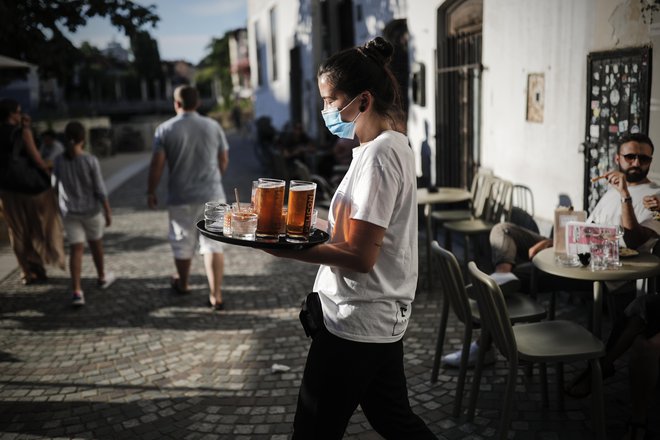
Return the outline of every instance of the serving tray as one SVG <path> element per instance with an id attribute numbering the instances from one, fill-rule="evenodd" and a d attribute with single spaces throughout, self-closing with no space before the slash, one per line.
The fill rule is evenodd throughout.
<path id="1" fill-rule="evenodd" d="M 202 235 L 210 239 L 229 244 L 260 249 L 288 249 L 299 250 L 309 248 L 325 242 L 330 238 L 328 233 L 327 233 L 316 228 L 310 235 L 308 241 L 304 242 L 287 242 L 284 236 L 277 239 L 265 239 L 257 238 L 253 241 L 226 236 L 221 232 L 210 231 L 206 230 L 204 220 L 200 220 L 197 224 L 198 229 Z"/>

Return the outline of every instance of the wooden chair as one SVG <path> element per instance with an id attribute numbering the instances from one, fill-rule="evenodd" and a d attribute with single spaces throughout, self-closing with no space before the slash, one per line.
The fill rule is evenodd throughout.
<path id="1" fill-rule="evenodd" d="M 481 319 L 476 301 L 470 298 L 468 294 L 469 287 L 465 286 L 462 273 L 455 256 L 450 252 L 440 247 L 437 241 L 432 241 L 432 254 L 435 258 L 435 268 L 439 276 L 443 294 L 444 295 L 433 366 L 431 376 L 432 384 L 437 381 L 442 354 L 450 306 L 458 318 L 464 325 L 463 341 L 460 368 L 453 410 L 453 417 L 459 417 L 461 410 L 461 406 L 468 364 L 469 350 L 472 339 L 472 330 L 479 327 Z M 511 322 L 533 322 L 542 320 L 546 315 L 546 311 L 541 305 L 521 294 L 506 295 L 506 305 Z"/>
<path id="2" fill-rule="evenodd" d="M 606 439 L 605 427 L 602 376 L 599 359 L 605 354 L 605 346 L 601 341 L 583 327 L 573 322 L 560 320 L 537 322 L 538 323 L 510 325 L 510 317 L 501 290 L 494 280 L 479 270 L 474 262 L 469 262 L 468 268 L 481 317 L 482 331 L 482 340 L 487 339 L 479 348 L 479 357 L 475 371 L 467 418 L 473 418 L 479 389 L 482 367 L 480 363 L 491 340 L 495 343 L 500 352 L 508 361 L 508 373 L 498 433 L 498 438 L 506 440 L 510 422 L 519 361 L 525 361 L 540 364 L 543 383 L 544 403 L 547 398 L 547 389 L 545 367 L 546 363 L 557 363 L 558 389 L 560 397 L 563 392 L 563 363 L 588 360 L 592 374 L 592 403 L 593 415 L 592 422 L 595 438 Z"/>
<path id="3" fill-rule="evenodd" d="M 513 184 L 509 181 L 494 177 L 489 178 L 490 184 L 488 195 L 485 200 L 483 210 L 479 217 L 445 223 L 445 229 L 450 232 L 462 234 L 464 238 L 464 264 L 467 264 L 471 245 L 471 238 L 488 233 L 496 223 L 507 219 L 511 209 L 512 192 Z"/>

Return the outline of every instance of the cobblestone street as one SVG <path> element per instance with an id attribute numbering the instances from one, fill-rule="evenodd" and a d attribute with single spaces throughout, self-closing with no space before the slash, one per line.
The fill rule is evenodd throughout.
<path id="1" fill-rule="evenodd" d="M 317 267 L 272 257 L 261 251 L 227 245 L 223 294 L 226 311 L 212 311 L 207 305 L 207 285 L 201 257 L 194 259 L 192 276 L 193 294 L 182 296 L 171 293 L 168 276 L 175 271 L 167 235 L 167 215 L 164 209 L 165 185 L 159 187 L 160 210 L 148 211 L 145 198 L 147 173 L 144 169 L 112 192 L 113 223 L 105 234 L 106 266 L 120 278 L 105 292 L 95 287 L 95 274 L 88 249 L 83 260 L 83 283 L 87 304 L 81 309 L 70 308 L 68 273 L 50 268 L 48 284 L 22 286 L 17 269 L 0 282 L 0 439 L 287 439 L 290 435 L 297 394 L 309 343 L 298 321 L 299 304 L 312 287 Z M 494 438 L 497 429 L 507 367 L 501 355 L 497 363 L 485 370 L 475 423 L 450 417 L 458 371 L 442 369 L 437 384 L 429 381 L 440 309 L 440 290 L 430 294 L 420 287 L 404 342 L 406 369 L 412 407 L 441 439 Z M 521 369 L 515 400 L 511 437 L 518 439 L 590 439 L 591 399 L 566 399 L 564 411 L 557 410 L 556 378 L 552 367 L 548 375 L 550 383 L 550 409 L 542 408 L 538 370 L 528 379 Z M 230 133 L 230 165 L 224 180 L 226 194 L 232 198 L 234 186 L 248 199 L 252 179 L 266 173 L 256 168 L 251 142 Z M 616 376 L 605 381 L 608 436 L 620 439 L 630 412 L 625 359 L 619 363 Z M 560 294 L 558 316 L 586 322 L 590 305 Z M 379 439 L 359 410 L 352 418 L 345 439 Z M 445 352 L 459 347 L 463 328 L 451 313 Z M 585 365 L 565 365 L 566 381 Z M 660 433 L 659 422 L 653 417 L 650 438 Z M 420 234 L 420 268 L 425 268 L 423 238 Z M 289 371 L 273 371 L 274 363 L 289 367 Z M 660 414 L 657 398 L 652 414 Z"/>

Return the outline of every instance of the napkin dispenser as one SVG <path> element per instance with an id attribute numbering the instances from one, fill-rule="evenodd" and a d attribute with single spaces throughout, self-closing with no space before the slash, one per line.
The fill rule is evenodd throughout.
<path id="1" fill-rule="evenodd" d="M 559 207 L 555 209 L 554 220 L 554 226 L 553 245 L 555 254 L 566 254 L 566 229 L 568 222 L 585 222 L 587 216 L 585 211 L 576 211 L 571 207 Z"/>

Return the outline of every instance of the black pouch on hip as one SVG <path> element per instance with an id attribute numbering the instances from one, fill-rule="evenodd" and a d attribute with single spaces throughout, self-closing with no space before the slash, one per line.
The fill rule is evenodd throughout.
<path id="1" fill-rule="evenodd" d="M 324 328 L 322 308 L 318 292 L 310 292 L 301 305 L 301 310 L 299 314 L 299 318 L 307 337 L 314 337 L 320 330 Z"/>

